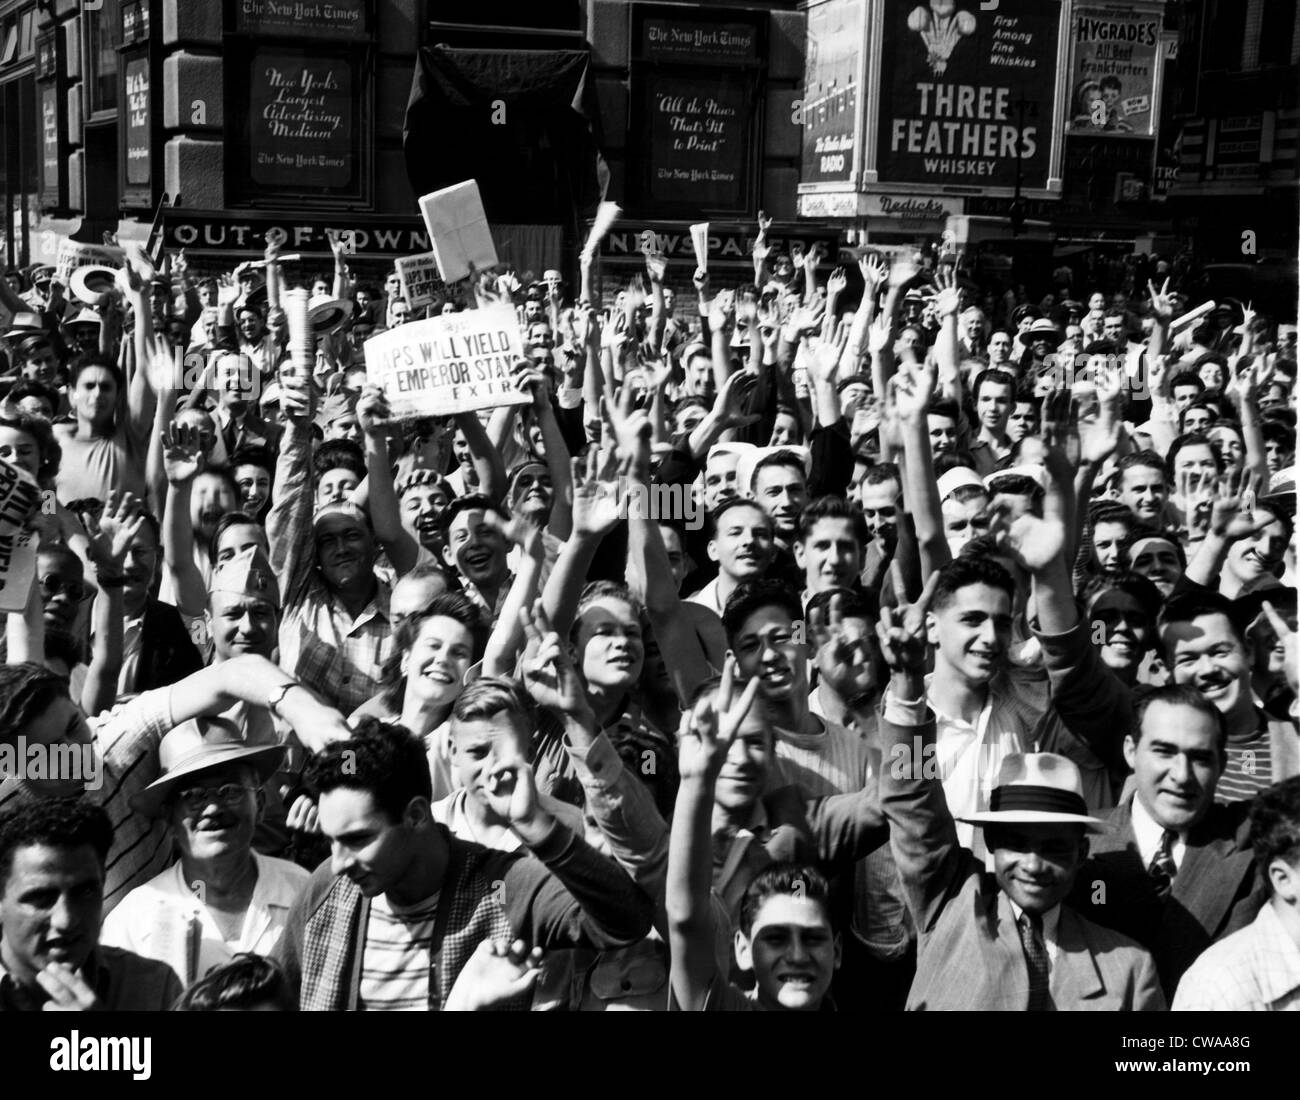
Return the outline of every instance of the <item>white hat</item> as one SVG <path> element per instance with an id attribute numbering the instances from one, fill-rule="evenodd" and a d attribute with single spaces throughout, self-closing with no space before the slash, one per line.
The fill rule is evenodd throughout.
<path id="1" fill-rule="evenodd" d="M 1015 476 L 1028 477 L 1045 490 L 1047 483 L 1047 472 L 1044 466 L 1033 464 L 1024 464 L 1010 467 L 995 471 L 984 478 L 983 484 L 991 490 L 995 482 L 1000 479 Z"/>
<path id="2" fill-rule="evenodd" d="M 87 265 L 78 268 L 72 272 L 69 282 L 71 293 L 79 300 L 90 306 L 99 306 L 117 285 L 118 270 L 109 267 L 98 265 Z"/>
<path id="3" fill-rule="evenodd" d="M 937 479 L 937 486 L 941 503 L 946 500 L 959 488 L 967 485 L 985 488 L 985 483 L 973 469 L 963 466 L 958 466 L 949 469 Z"/>
<path id="4" fill-rule="evenodd" d="M 1073 761 L 1054 753 L 1009 754 L 1000 765 L 997 785 L 992 793 L 989 810 L 965 815 L 957 820 L 976 825 L 1073 823 L 1084 825 L 1089 832 L 1106 833 L 1111 830 L 1104 821 L 1088 814 L 1084 798 L 1080 771 Z"/>

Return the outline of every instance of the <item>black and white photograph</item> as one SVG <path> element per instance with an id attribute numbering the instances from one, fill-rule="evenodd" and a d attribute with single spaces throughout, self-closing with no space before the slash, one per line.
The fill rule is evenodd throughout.
<path id="1" fill-rule="evenodd" d="M 86 1083 L 191 1085 L 227 1065 L 279 1089 L 413 1086 L 449 1054 L 495 1090 L 513 1074 L 611 1075 L 677 1091 L 696 1083 L 850 1090 L 1009 1084 L 1008 1063 L 1058 1089 L 1203 1081 L 1237 1093 L 1294 1077 L 1295 1037 L 1260 1013 L 1300 1011 L 1300 656 L 1297 652 L 1296 432 L 1300 234 L 1300 5 L 1290 0 L 0 0 L 0 1014 L 0 1068 L 10 1096 Z M 667 1013 L 597 1032 L 342 1013 Z M 834 1013 L 769 1041 L 755 1023 L 679 1032 L 679 1013 Z M 316 1013 L 266 1025 L 242 1015 L 195 1023 L 190 1013 Z"/>

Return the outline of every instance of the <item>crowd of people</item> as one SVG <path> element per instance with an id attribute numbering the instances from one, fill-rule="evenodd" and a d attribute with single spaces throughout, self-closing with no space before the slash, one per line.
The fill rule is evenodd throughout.
<path id="1" fill-rule="evenodd" d="M 1067 269 L 1038 305 L 976 279 L 958 254 L 846 252 L 825 280 L 820 254 L 776 249 L 760 216 L 750 283 L 722 288 L 706 269 L 675 271 L 648 240 L 643 271 L 601 303 L 588 251 L 576 286 L 504 267 L 479 273 L 417 312 L 394 271 L 378 288 L 354 277 L 338 240 L 332 276 L 281 258 L 279 244 L 216 277 L 130 247 L 117 276 L 60 280 L 50 267 L 5 275 L 0 459 L 38 487 L 36 569 L 6 622 L 0 693 L 0 1008 L 8 1010 L 355 1010 L 1300 1009 L 1300 736 L 1297 732 L 1294 329 L 1232 301 L 1198 309 L 1155 263 L 1140 284 L 1074 291 Z M 523 402 L 436 418 L 397 419 L 365 369 L 365 340 L 424 318 L 503 302 L 517 309 L 524 353 L 512 375 Z M 310 291 L 305 323 L 288 305 Z"/>

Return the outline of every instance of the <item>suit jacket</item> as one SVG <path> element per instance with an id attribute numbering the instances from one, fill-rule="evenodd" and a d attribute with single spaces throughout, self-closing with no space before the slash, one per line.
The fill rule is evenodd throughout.
<path id="1" fill-rule="evenodd" d="M 146 604 L 143 618 L 140 656 L 131 692 L 138 693 L 171 684 L 203 668 L 203 662 L 175 606 L 150 598 Z"/>
<path id="2" fill-rule="evenodd" d="M 1212 806 L 1204 819 L 1188 832 L 1186 851 L 1169 898 L 1162 905 L 1137 845 L 1132 822 L 1132 794 L 1107 815 L 1113 832 L 1093 839 L 1092 854 L 1077 878 L 1071 902 L 1089 917 L 1138 941 L 1154 954 L 1166 997 L 1172 1001 L 1178 981 L 1197 956 L 1213 942 L 1251 923 L 1265 899 L 1265 888 L 1256 872 L 1248 837 L 1248 802 Z"/>
<path id="3" fill-rule="evenodd" d="M 908 999 L 908 1010 L 984 1010 L 1025 1011 L 1029 995 L 1028 969 L 1011 903 L 996 881 L 958 840 L 955 824 L 946 804 L 940 779 L 923 768 L 907 769 L 884 765 L 880 785 L 882 807 L 889 821 L 891 844 L 919 937 L 917 970 Z M 1094 923 L 1063 903 L 1057 929 L 1056 956 L 1050 967 L 1050 995 L 1058 1010 L 1159 1011 L 1167 1008 L 1152 957 L 1131 939 Z M 898 726 L 881 719 L 885 758 L 896 760 L 893 745 L 909 746 L 917 733 L 932 744 L 936 729 L 933 720 L 919 727 Z"/>

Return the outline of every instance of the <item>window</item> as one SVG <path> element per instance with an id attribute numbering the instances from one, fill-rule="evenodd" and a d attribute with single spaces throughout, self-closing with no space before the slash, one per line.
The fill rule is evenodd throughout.
<path id="1" fill-rule="evenodd" d="M 102 6 L 93 10 L 87 8 L 84 15 L 87 31 L 87 83 L 89 114 L 93 116 L 103 112 L 116 112 L 118 105 L 118 48 L 121 43 L 120 0 L 102 0 Z"/>

